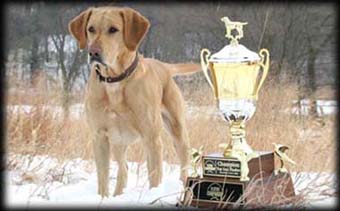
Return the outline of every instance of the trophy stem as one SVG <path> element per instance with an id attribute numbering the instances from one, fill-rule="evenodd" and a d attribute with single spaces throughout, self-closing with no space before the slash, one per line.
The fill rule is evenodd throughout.
<path id="1" fill-rule="evenodd" d="M 235 158 L 240 161 L 241 171 L 241 175 L 240 180 L 243 181 L 249 181 L 248 173 L 249 173 L 248 161 L 254 158 L 260 156 L 255 152 L 251 149 L 251 148 L 246 142 L 245 124 L 244 120 L 232 120 L 234 121 L 230 121 L 231 143 L 232 144 L 229 144 L 227 148 L 225 148 L 223 153 L 224 157 L 231 158 Z"/>
<path id="2" fill-rule="evenodd" d="M 224 151 L 224 156 L 227 157 L 231 157 L 233 158 L 238 157 L 240 152 L 244 152 L 247 156 L 253 157 L 257 157 L 257 155 L 251 148 L 247 143 L 246 140 L 245 122 L 241 120 L 241 121 L 235 120 L 237 121 L 231 121 L 230 124 L 231 141 L 229 145 Z"/>
<path id="3" fill-rule="evenodd" d="M 243 121 L 232 121 L 231 123 L 230 130 L 232 138 L 233 139 L 241 139 L 245 138 L 245 125 Z"/>

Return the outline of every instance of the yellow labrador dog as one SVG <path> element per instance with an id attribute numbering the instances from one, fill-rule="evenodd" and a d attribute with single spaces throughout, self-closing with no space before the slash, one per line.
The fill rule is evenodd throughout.
<path id="1" fill-rule="evenodd" d="M 172 136 L 174 145 L 181 164 L 181 180 L 186 178 L 186 169 L 189 159 L 189 142 L 184 117 L 184 103 L 179 89 L 172 78 L 173 75 L 193 72 L 202 70 L 199 64 L 170 64 L 161 62 L 157 60 L 144 58 L 138 54 L 138 48 L 149 28 L 150 24 L 148 20 L 135 10 L 129 8 L 104 7 L 100 8 L 89 8 L 69 22 L 69 31 L 78 42 L 79 48 L 88 50 L 91 67 L 91 72 L 87 87 L 85 102 L 86 115 L 88 124 L 91 129 L 98 180 L 98 193 L 102 196 L 108 196 L 109 192 L 108 188 L 110 148 L 112 149 L 119 166 L 116 187 L 113 195 L 121 194 L 127 183 L 128 171 L 126 157 L 127 145 L 140 140 L 147 156 L 147 164 L 150 186 L 153 187 L 158 186 L 162 178 L 162 144 L 160 138 L 161 129 L 163 124 Z"/>

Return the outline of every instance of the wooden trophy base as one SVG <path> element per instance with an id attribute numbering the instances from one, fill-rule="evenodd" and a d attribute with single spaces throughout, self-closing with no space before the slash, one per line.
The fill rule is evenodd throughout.
<path id="1" fill-rule="evenodd" d="M 284 174 L 280 173 L 276 175 L 274 173 L 274 152 L 259 152 L 259 157 L 251 159 L 248 163 L 250 181 L 240 181 L 240 165 L 239 161 L 225 158 L 220 154 L 214 154 L 202 157 L 203 171 L 203 177 L 188 177 L 186 184 L 187 189 L 183 201 L 183 205 L 189 202 L 190 206 L 202 208 L 208 208 L 245 207 L 262 207 L 279 205 L 289 203 L 295 195 L 293 184 L 290 174 L 286 173 Z"/>

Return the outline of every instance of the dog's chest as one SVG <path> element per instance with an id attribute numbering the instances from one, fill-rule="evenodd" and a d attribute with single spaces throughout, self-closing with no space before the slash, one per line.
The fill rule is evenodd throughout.
<path id="1" fill-rule="evenodd" d="M 109 113 L 108 119 L 111 123 L 108 128 L 108 136 L 112 143 L 121 144 L 130 144 L 134 142 L 139 141 L 141 137 L 141 135 L 138 130 L 135 126 L 130 113 L 123 114 Z"/>
<path id="2" fill-rule="evenodd" d="M 93 99 L 88 103 L 86 111 L 87 118 L 90 124 L 95 128 L 106 128 L 108 138 L 115 144 L 130 144 L 140 139 L 141 135 L 138 130 L 134 121 L 133 112 L 129 110 L 128 106 L 124 105 L 123 92 L 122 88 L 117 84 L 110 86 L 105 89 L 103 94 L 101 98 Z"/>

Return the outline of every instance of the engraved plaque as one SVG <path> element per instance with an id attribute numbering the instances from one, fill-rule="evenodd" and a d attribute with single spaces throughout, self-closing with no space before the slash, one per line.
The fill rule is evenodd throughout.
<path id="1" fill-rule="evenodd" d="M 247 206 L 247 208 L 251 208 L 260 207 L 264 205 L 281 205 L 296 201 L 293 182 L 290 174 L 280 174 L 276 175 L 273 173 L 271 175 L 260 178 L 252 182 L 242 182 L 232 178 L 211 177 L 201 178 L 188 177 L 186 184 L 187 190 L 183 199 L 183 202 L 187 202 L 190 197 L 190 206 L 199 207 L 223 209 L 229 206 Z"/>
<path id="2" fill-rule="evenodd" d="M 240 178 L 241 176 L 241 162 L 235 159 L 227 159 L 219 158 L 215 157 L 205 156 L 204 155 L 202 165 L 203 163 L 203 176 L 214 176 L 221 177 Z"/>
<path id="3" fill-rule="evenodd" d="M 193 201 L 205 202 L 216 203 L 234 203 L 238 202 L 242 205 L 242 201 L 238 201 L 241 196 L 242 196 L 244 188 L 244 183 L 235 183 L 218 181 L 203 179 L 189 179 L 186 187 L 191 187 L 193 192 Z"/>

